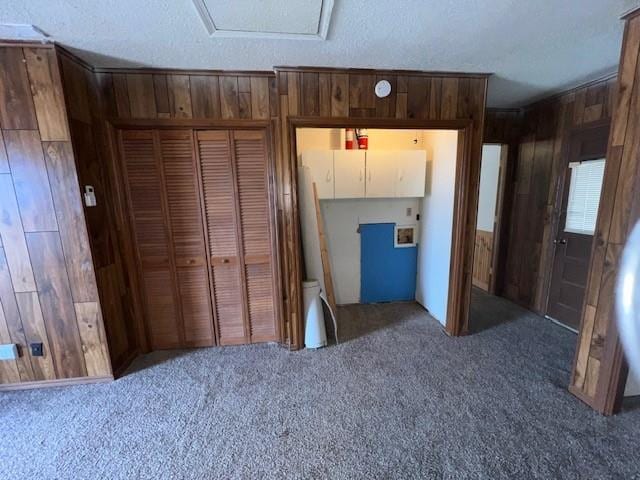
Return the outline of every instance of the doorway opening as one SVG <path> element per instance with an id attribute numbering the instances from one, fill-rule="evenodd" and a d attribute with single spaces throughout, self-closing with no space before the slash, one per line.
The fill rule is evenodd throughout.
<path id="1" fill-rule="evenodd" d="M 318 280 L 329 302 L 337 304 L 339 328 L 346 327 L 346 338 L 362 335 L 374 327 L 362 320 L 362 306 L 383 303 L 417 302 L 445 327 L 448 318 L 459 139 L 459 130 L 403 129 L 367 128 L 354 133 L 367 136 L 367 148 L 358 148 L 358 137 L 351 145 L 349 128 L 301 127 L 295 129 L 301 238 L 306 280 Z"/>

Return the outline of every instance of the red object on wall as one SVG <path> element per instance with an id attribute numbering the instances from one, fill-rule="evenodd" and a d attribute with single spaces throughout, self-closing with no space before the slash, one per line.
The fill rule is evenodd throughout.
<path id="1" fill-rule="evenodd" d="M 345 131 L 346 134 L 345 139 L 345 149 L 353 149 L 353 139 L 354 133 L 353 129 L 349 128 L 346 128 Z"/>
<path id="2" fill-rule="evenodd" d="M 368 134 L 366 129 L 356 129 L 356 135 L 358 142 L 358 148 L 360 149 L 364 149 L 364 150 L 368 149 Z"/>

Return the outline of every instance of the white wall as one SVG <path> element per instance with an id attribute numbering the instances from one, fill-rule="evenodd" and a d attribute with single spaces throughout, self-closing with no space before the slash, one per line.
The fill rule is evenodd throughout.
<path id="1" fill-rule="evenodd" d="M 482 149 L 481 175 L 480 175 L 479 198 L 477 224 L 477 229 L 490 232 L 493 232 L 495 211 L 497 196 L 499 176 L 501 149 L 501 145 L 497 145 L 485 144 Z"/>
<path id="2" fill-rule="evenodd" d="M 416 294 L 416 300 L 421 304 L 442 324 L 446 323 L 453 217 L 457 144 L 457 131 L 425 131 L 425 144 L 427 152 L 427 177 L 426 196 L 422 199 L 420 229 L 420 247 L 418 251 L 418 268 Z"/>
<path id="3" fill-rule="evenodd" d="M 360 223 L 396 223 L 406 225 L 417 224 L 416 217 L 420 209 L 421 199 L 406 198 L 402 199 L 356 199 L 322 200 L 321 205 L 337 304 L 359 303 L 360 299 L 360 235 L 356 232 Z M 369 143 L 369 150 L 379 150 L 408 149 L 425 150 L 423 130 L 368 129 Z M 301 153 L 306 150 L 319 149 L 344 149 L 344 129 L 314 128 L 298 128 L 296 132 L 297 148 L 299 167 L 301 163 Z M 308 228 L 304 224 L 305 213 L 301 211 L 303 235 L 303 245 L 313 241 L 313 227 L 310 223 L 316 218 L 307 215 Z M 304 259 L 306 264 L 317 263 L 317 258 Z M 411 213 L 407 217 L 407 208 L 411 208 Z M 312 272 L 316 270 L 317 265 L 311 267 Z M 316 250 L 313 244 L 310 249 Z"/>
<path id="4" fill-rule="evenodd" d="M 337 304 L 359 303 L 361 279 L 360 270 L 360 257 L 361 251 L 360 236 L 357 231 L 359 224 L 372 223 L 395 223 L 403 225 L 412 225 L 417 224 L 416 218 L 420 205 L 420 199 L 410 198 L 402 199 L 356 199 L 322 200 L 321 205 L 329 254 L 331 263 L 332 275 Z M 409 216 L 406 209 L 411 209 Z"/>
<path id="5" fill-rule="evenodd" d="M 624 396 L 640 396 L 640 375 L 637 375 L 637 373 L 630 369 Z"/>

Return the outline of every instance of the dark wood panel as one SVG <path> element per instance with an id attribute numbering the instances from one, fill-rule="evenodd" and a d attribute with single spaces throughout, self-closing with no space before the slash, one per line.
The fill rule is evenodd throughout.
<path id="1" fill-rule="evenodd" d="M 0 91 L 0 127 L 6 130 L 11 129 L 22 129 L 37 130 L 38 126 L 26 68 L 22 49 L 14 47 L 0 47 Z"/>
<path id="2" fill-rule="evenodd" d="M 33 268 L 40 301 L 51 348 L 51 352 L 59 378 L 69 378 L 86 376 L 87 372 L 72 299 L 63 253 L 62 246 L 58 232 L 26 233 L 27 244 Z"/>
<path id="3" fill-rule="evenodd" d="M 17 198 L 20 209 L 24 230 L 28 232 L 33 231 L 49 231 L 57 229 L 57 225 L 46 168 L 44 162 L 41 142 L 37 131 L 6 131 L 4 135 Z"/>
<path id="4" fill-rule="evenodd" d="M 192 118 L 193 115 L 192 110 L 191 95 L 190 91 L 189 78 L 187 75 L 169 75 L 167 78 L 167 82 L 171 115 L 172 118 Z"/>
<path id="5" fill-rule="evenodd" d="M 155 118 L 157 110 L 156 107 L 156 101 L 152 76 L 144 74 L 131 74 L 127 76 L 127 85 L 131 116 L 134 118 Z"/>
<path id="6" fill-rule="evenodd" d="M 217 76 L 201 75 L 203 76 L 190 76 L 190 83 L 193 113 L 194 118 L 221 118 L 219 81 Z"/>
<path id="7" fill-rule="evenodd" d="M 219 81 L 220 85 L 221 114 L 223 119 L 232 119 L 239 118 L 239 107 L 238 88 L 237 77 L 229 76 L 222 76 Z"/>

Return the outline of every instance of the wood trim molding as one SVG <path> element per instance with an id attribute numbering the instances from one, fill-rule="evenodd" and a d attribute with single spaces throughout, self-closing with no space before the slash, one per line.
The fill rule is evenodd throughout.
<path id="1" fill-rule="evenodd" d="M 334 73 L 351 74 L 369 74 L 383 76 L 387 74 L 392 75 L 423 76 L 434 78 L 441 77 L 472 78 L 488 78 L 494 73 L 474 72 L 429 71 L 419 70 L 374 69 L 361 68 L 327 67 L 317 66 L 274 66 L 275 73 L 282 72 L 295 72 L 299 73 L 308 72 Z"/>
<path id="2" fill-rule="evenodd" d="M 472 258 L 468 251 L 473 252 L 475 241 L 475 228 L 469 228 L 468 215 L 473 197 L 471 172 L 473 128 L 472 120 L 406 120 L 371 118 L 333 118 L 293 117 L 289 116 L 288 121 L 290 145 L 291 191 L 294 203 L 298 202 L 298 186 L 296 128 L 335 128 L 358 127 L 398 129 L 451 130 L 458 130 L 458 148 L 457 152 L 453 226 L 452 231 L 452 248 L 450 268 L 447 316 L 445 330 L 451 336 L 466 335 L 468 328 L 469 305 L 471 293 Z M 299 210 L 295 207 L 295 231 L 299 233 L 300 227 Z M 298 234 L 294 250 L 300 253 L 301 241 Z M 297 270 L 297 276 L 301 277 L 301 266 Z M 303 324 L 296 326 L 303 331 Z"/>
<path id="3" fill-rule="evenodd" d="M 0 384 L 0 391 L 12 391 L 33 389 L 40 388 L 61 387 L 66 386 L 103 383 L 107 383 L 114 380 L 114 376 L 103 376 L 99 377 L 82 377 L 63 379 L 18 383 L 4 384 Z"/>
<path id="4" fill-rule="evenodd" d="M 159 119 L 134 119 L 110 118 L 106 120 L 115 128 L 125 128 L 130 129 L 135 128 L 146 129 L 150 128 L 159 129 L 193 128 L 220 129 L 224 130 L 237 128 L 246 129 L 267 129 L 271 128 L 271 124 L 270 120 L 259 120 L 241 119 L 233 120 L 211 119 L 183 119 L 179 118 Z"/>
<path id="5" fill-rule="evenodd" d="M 548 93 L 544 96 L 533 101 L 520 109 L 520 111 L 526 111 L 538 108 L 543 105 L 557 100 L 561 97 L 572 94 L 592 86 L 613 80 L 618 76 L 618 71 L 617 69 L 594 79 L 579 84 L 573 87 L 553 93 Z"/>

